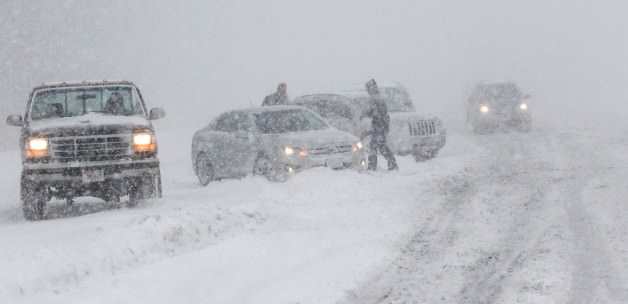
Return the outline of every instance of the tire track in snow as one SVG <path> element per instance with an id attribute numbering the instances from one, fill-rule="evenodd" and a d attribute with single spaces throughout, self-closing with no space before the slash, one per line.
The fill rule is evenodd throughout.
<path id="1" fill-rule="evenodd" d="M 528 259 L 535 254 L 538 246 L 546 235 L 551 223 L 542 224 L 534 217 L 544 212 L 544 204 L 548 195 L 554 193 L 551 184 L 553 167 L 537 156 L 523 135 L 512 140 L 496 137 L 483 138 L 489 151 L 478 164 L 474 164 L 465 174 L 451 178 L 445 185 L 446 190 L 442 192 L 443 200 L 442 205 L 421 227 L 401 253 L 397 261 L 386 271 L 365 284 L 355 292 L 349 293 L 347 303 L 430 303 L 435 301 L 459 303 L 495 303 L 499 298 L 505 283 L 516 271 L 521 269 Z M 497 231 L 497 240 L 488 244 L 475 244 L 470 247 L 457 247 L 464 241 L 465 228 L 475 229 L 476 221 L 488 220 L 501 215 L 513 220 L 504 224 L 506 232 Z M 524 197 L 517 197 L 515 202 L 499 197 L 510 192 L 524 193 Z M 474 206 L 488 212 L 488 216 L 481 214 L 479 218 L 465 215 L 474 212 Z M 474 241 L 484 241 L 484 236 L 470 234 Z M 542 137 L 539 146 L 545 146 L 547 139 Z M 485 141 L 501 139 L 499 144 Z M 453 255 L 456 260 L 447 262 Z M 469 255 L 474 259 L 467 262 Z M 436 286 L 438 280 L 443 286 Z M 502 226 L 495 227 L 487 225 L 500 230 Z"/>
<path id="2" fill-rule="evenodd" d="M 565 144 L 571 146 L 564 152 L 572 154 L 568 161 L 562 165 L 568 170 L 576 169 L 568 181 L 565 194 L 564 207 L 567 211 L 569 227 L 572 233 L 574 242 L 573 263 L 575 268 L 572 274 L 571 286 L 567 303 L 580 304 L 598 303 L 601 296 L 618 303 L 628 303 L 628 279 L 617 269 L 621 269 L 614 260 L 610 246 L 607 241 L 608 235 L 604 236 L 600 228 L 603 223 L 596 223 L 596 218 L 592 215 L 590 202 L 584 200 L 583 192 L 592 186 L 591 180 L 603 175 L 609 170 L 607 164 L 615 162 L 614 157 L 608 154 L 600 155 L 600 150 L 592 151 L 586 151 L 581 149 L 587 145 L 572 143 L 568 134 L 564 134 L 563 138 L 568 139 Z M 600 295 L 604 290 L 607 294 Z"/>
<path id="3" fill-rule="evenodd" d="M 457 236 L 453 227 L 461 213 L 460 198 L 472 195 L 476 190 L 466 169 L 463 173 L 437 181 L 434 186 L 440 194 L 447 197 L 443 202 L 436 202 L 437 206 L 430 214 L 422 224 L 418 226 L 417 231 L 401 250 L 401 255 L 381 273 L 369 280 L 358 290 L 348 292 L 347 297 L 343 302 L 350 303 L 371 304 L 390 303 L 413 291 L 406 289 L 399 291 L 395 283 L 405 274 L 410 274 L 420 271 L 416 262 L 419 259 L 442 256 L 451 244 L 456 240 Z M 432 246 L 437 243 L 441 246 Z"/>
<path id="4" fill-rule="evenodd" d="M 536 219 L 539 214 L 547 212 L 544 205 L 553 190 L 550 182 L 551 178 L 548 174 L 551 170 L 552 164 L 540 160 L 528 143 L 516 138 L 496 147 L 494 143 L 487 143 L 492 149 L 491 154 L 496 156 L 495 162 L 490 166 L 492 174 L 482 185 L 500 184 L 506 188 L 502 192 L 511 192 L 518 193 L 517 188 L 527 189 L 529 197 L 524 198 L 523 202 L 515 201 L 501 201 L 494 197 L 490 197 L 486 204 L 512 204 L 512 221 L 509 225 L 506 232 L 501 235 L 499 241 L 491 247 L 496 249 L 480 257 L 472 268 L 473 270 L 465 275 L 466 281 L 458 296 L 458 303 L 488 304 L 497 303 L 513 274 L 524 267 L 528 259 L 535 254 L 548 228 L 548 224 L 539 223 Z M 540 146 L 550 146 L 546 138 L 540 137 L 543 142 Z"/>

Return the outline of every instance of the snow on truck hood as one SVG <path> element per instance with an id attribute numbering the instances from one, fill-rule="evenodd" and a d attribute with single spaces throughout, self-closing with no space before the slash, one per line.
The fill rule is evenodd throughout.
<path id="1" fill-rule="evenodd" d="M 141 127 L 146 127 L 150 125 L 147 119 L 141 116 L 124 116 L 108 115 L 96 113 L 91 113 L 81 116 L 51 119 L 46 119 L 29 122 L 29 125 L 31 132 L 59 129 L 78 128 L 94 126 L 118 126 Z"/>
<path id="2" fill-rule="evenodd" d="M 389 112 L 389 114 L 391 121 L 398 121 L 407 122 L 421 120 L 438 120 L 438 118 L 434 116 L 422 115 L 416 112 Z"/>
<path id="3" fill-rule="evenodd" d="M 291 145 L 299 147 L 305 147 L 318 146 L 335 143 L 343 143 L 352 144 L 357 142 L 358 138 L 346 132 L 335 129 L 330 127 L 330 128 L 322 130 L 276 134 L 269 135 L 273 140 L 280 144 Z"/>

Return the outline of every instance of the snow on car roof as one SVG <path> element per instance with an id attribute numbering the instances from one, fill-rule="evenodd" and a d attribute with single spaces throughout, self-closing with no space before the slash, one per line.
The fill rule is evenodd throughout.
<path id="1" fill-rule="evenodd" d="M 292 105 L 279 105 L 275 106 L 271 106 L 255 107 L 242 109 L 231 111 L 232 112 L 240 112 L 253 113 L 272 112 L 288 110 L 308 110 L 305 108 L 300 106 Z"/>
<path id="2" fill-rule="evenodd" d="M 349 100 L 350 98 L 347 96 L 343 94 L 331 93 L 317 93 L 315 94 L 310 94 L 304 95 L 294 98 L 293 102 L 302 101 L 309 101 L 313 99 L 320 98 L 333 98 Z"/>
<path id="3" fill-rule="evenodd" d="M 491 86 L 508 85 L 516 85 L 516 82 L 512 81 L 504 80 L 498 80 L 494 81 L 485 81 L 478 83 L 478 86 Z"/>
<path id="4" fill-rule="evenodd" d="M 307 92 L 300 97 L 316 95 L 336 95 L 348 97 L 363 97 L 368 95 L 366 91 L 365 84 L 358 84 L 354 83 L 349 85 L 347 89 L 325 89 L 315 92 Z M 395 81 L 377 81 L 379 88 L 399 88 L 406 89 L 404 85 L 399 82 Z"/>
<path id="5" fill-rule="evenodd" d="M 132 82 L 124 80 L 87 80 L 83 81 L 74 81 L 52 82 L 46 82 L 39 86 L 35 87 L 35 89 L 41 89 L 63 87 L 91 86 L 114 85 L 127 85 L 134 86 L 136 85 Z"/>

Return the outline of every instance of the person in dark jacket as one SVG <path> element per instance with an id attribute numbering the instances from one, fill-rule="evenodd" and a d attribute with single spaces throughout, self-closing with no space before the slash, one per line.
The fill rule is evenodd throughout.
<path id="1" fill-rule="evenodd" d="M 389 170 L 395 170 L 399 168 L 393 153 L 387 145 L 386 139 L 390 126 L 390 117 L 388 113 L 386 102 L 381 97 L 376 81 L 373 79 L 366 83 L 366 88 L 370 98 L 370 102 L 369 107 L 363 116 L 371 118 L 371 128 L 367 135 L 370 135 L 370 146 L 368 158 L 368 170 L 377 170 L 378 152 L 382 154 L 387 161 Z"/>
<path id="2" fill-rule="evenodd" d="M 288 105 L 289 100 L 287 94 L 287 84 L 285 83 L 279 83 L 278 87 L 276 92 L 265 97 L 263 101 L 262 106 Z"/>
<path id="3" fill-rule="evenodd" d="M 121 94 L 117 92 L 113 92 L 110 96 L 106 102 L 104 109 L 104 112 L 107 113 L 111 114 L 116 115 L 122 114 L 124 111 L 124 100 L 122 95 Z"/>

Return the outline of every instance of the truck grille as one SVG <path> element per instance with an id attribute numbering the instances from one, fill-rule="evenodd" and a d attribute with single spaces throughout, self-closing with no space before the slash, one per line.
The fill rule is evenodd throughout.
<path id="1" fill-rule="evenodd" d="M 409 128 L 409 132 L 411 136 L 432 136 L 437 134 L 436 124 L 434 120 L 418 120 L 420 121 L 413 122 L 409 122 L 408 124 Z"/>
<path id="2" fill-rule="evenodd" d="M 308 151 L 310 155 L 327 155 L 332 154 L 347 153 L 352 151 L 352 145 L 350 144 L 340 144 L 336 145 L 333 145 L 314 148 L 313 148 Z"/>
<path id="3" fill-rule="evenodd" d="M 130 140 L 131 138 L 130 134 L 119 134 L 115 135 L 87 136 L 50 138 L 51 150 L 51 155 L 54 160 L 62 162 L 83 161 L 99 161 L 118 160 L 130 157 L 132 154 Z"/>

